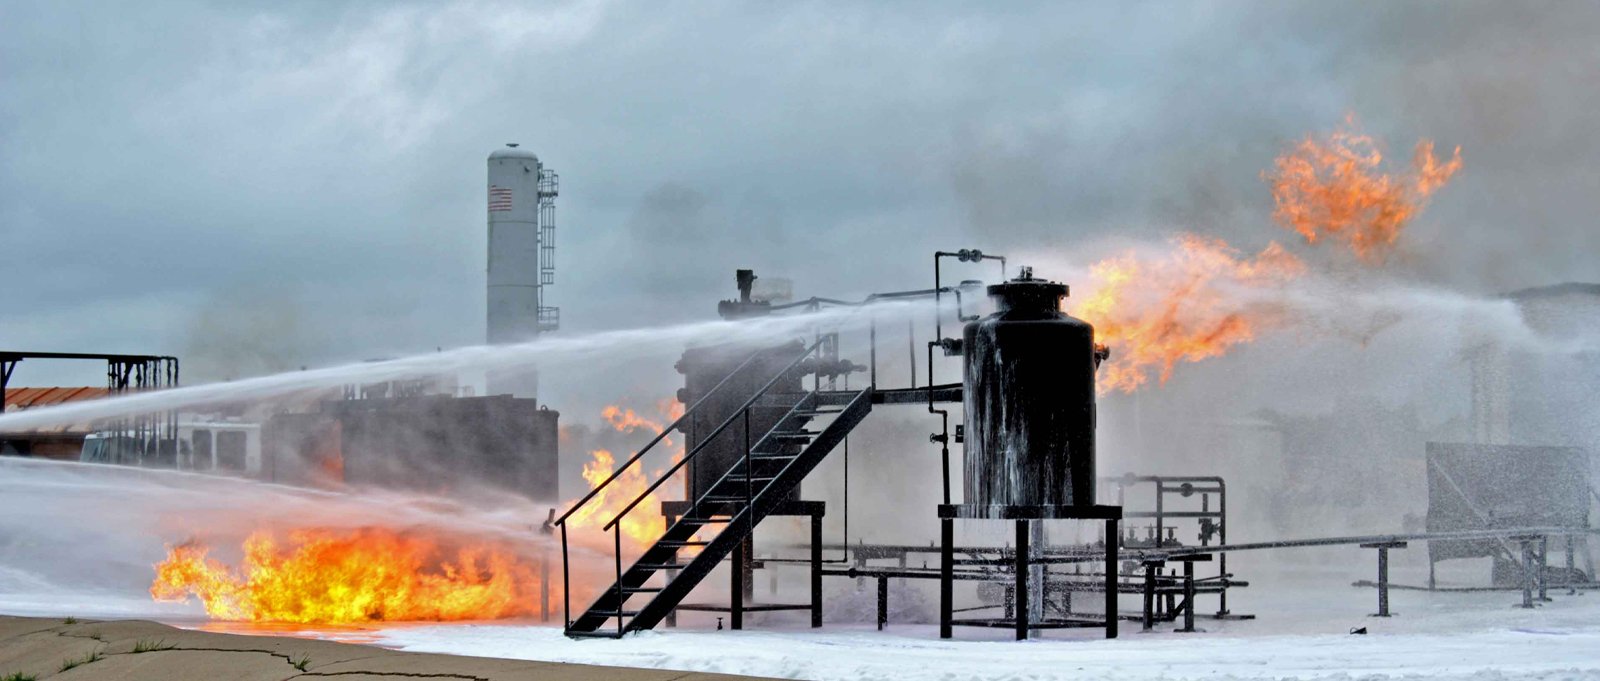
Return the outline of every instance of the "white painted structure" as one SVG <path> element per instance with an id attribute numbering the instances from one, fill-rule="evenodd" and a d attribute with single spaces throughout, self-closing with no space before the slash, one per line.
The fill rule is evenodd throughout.
<path id="1" fill-rule="evenodd" d="M 544 304 L 545 288 L 553 283 L 554 227 L 554 197 L 558 194 L 557 174 L 544 168 L 535 154 L 512 143 L 490 154 L 488 161 L 487 213 L 488 219 L 487 310 L 487 341 L 491 344 L 524 343 L 559 327 L 558 309 Z M 487 376 L 487 395 L 510 394 L 520 397 L 537 397 L 537 373 L 531 366 L 521 370 L 495 372 Z"/>

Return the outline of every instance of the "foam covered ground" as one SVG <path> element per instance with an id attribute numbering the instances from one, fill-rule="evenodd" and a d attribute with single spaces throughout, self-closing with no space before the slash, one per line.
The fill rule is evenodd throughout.
<path id="1" fill-rule="evenodd" d="M 1119 679 L 1600 679 L 1600 592 L 1574 596 L 1552 592 L 1555 600 L 1531 611 L 1515 608 L 1519 594 L 1393 592 L 1394 619 L 1368 618 L 1376 604 L 1375 590 L 1350 586 L 1346 572 L 1303 568 L 1263 578 L 1235 598 L 1235 609 L 1260 615 L 1253 621 L 1200 620 L 1205 633 L 1179 634 L 1168 624 L 1143 634 L 1136 623 L 1124 623 L 1122 638 L 1105 640 L 1095 631 L 1052 632 L 1046 639 L 1016 643 L 1004 631 L 957 629 L 957 640 L 939 640 L 931 624 L 893 624 L 883 633 L 863 624 L 832 625 L 812 631 L 796 618 L 763 623 L 763 628 L 736 632 L 699 629 L 665 629 L 616 640 L 568 640 L 552 627 L 488 624 L 401 627 L 374 632 L 378 644 L 407 650 L 810 679 Z M 1366 635 L 1349 634 L 1352 627 L 1367 627 Z"/>

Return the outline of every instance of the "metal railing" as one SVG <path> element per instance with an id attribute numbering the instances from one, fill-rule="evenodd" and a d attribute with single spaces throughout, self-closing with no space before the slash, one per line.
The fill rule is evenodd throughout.
<path id="1" fill-rule="evenodd" d="M 784 377 L 817 352 L 824 345 L 824 339 L 819 339 L 777 373 L 727 418 L 630 502 L 600 529 L 614 533 L 614 560 L 618 631 L 619 635 L 624 631 L 623 605 L 626 595 L 623 589 L 621 560 L 622 552 L 621 536 L 623 519 L 662 485 L 697 456 L 736 421 L 743 420 L 744 437 L 745 497 L 746 508 L 752 507 L 754 495 L 752 479 L 750 410 L 763 397 Z M 691 418 L 735 376 L 745 371 L 770 349 L 756 351 L 686 410 L 683 414 L 577 502 L 552 524 L 561 528 L 563 560 L 564 627 L 570 630 L 571 625 L 569 540 L 567 526 L 568 519 L 609 486 L 669 434 Z M 714 489 L 714 485 L 704 491 L 701 500 Z M 699 505 L 700 499 L 695 499 L 695 507 Z"/>

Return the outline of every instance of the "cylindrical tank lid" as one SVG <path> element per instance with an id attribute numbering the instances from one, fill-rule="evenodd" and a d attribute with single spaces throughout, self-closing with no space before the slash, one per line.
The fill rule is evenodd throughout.
<path id="1" fill-rule="evenodd" d="M 1058 282 L 1034 278 L 1032 267 L 1023 266 L 1018 277 L 1009 281 L 988 286 L 986 290 L 1002 310 L 1032 308 L 1053 311 L 1060 311 L 1060 300 L 1070 294 L 1068 285 Z"/>
<path id="2" fill-rule="evenodd" d="M 505 148 L 498 149 L 491 153 L 489 157 L 491 160 L 508 158 L 527 159 L 532 159 L 536 160 L 537 156 L 531 151 L 519 148 L 519 143 L 507 143 Z"/>

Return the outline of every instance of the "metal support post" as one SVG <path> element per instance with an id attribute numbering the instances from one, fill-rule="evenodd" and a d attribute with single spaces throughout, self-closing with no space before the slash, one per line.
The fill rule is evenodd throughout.
<path id="1" fill-rule="evenodd" d="M 952 637 L 953 617 L 953 519 L 941 519 L 941 542 L 940 597 L 940 638 L 947 639 Z"/>
<path id="2" fill-rule="evenodd" d="M 1378 552 L 1378 577 L 1377 581 L 1378 595 L 1378 612 L 1370 616 L 1379 617 L 1389 617 L 1393 615 L 1389 607 L 1389 549 L 1402 548 L 1407 546 L 1406 542 L 1393 541 L 1395 542 L 1380 542 L 1361 544 L 1361 548 L 1375 548 Z"/>
<path id="3" fill-rule="evenodd" d="M 1518 607 L 1531 609 L 1535 607 L 1533 599 L 1533 583 L 1534 557 L 1530 539 L 1523 538 L 1520 543 L 1522 555 L 1522 602 Z"/>
<path id="4" fill-rule="evenodd" d="M 823 623 L 822 552 L 822 515 L 812 515 L 811 532 L 811 622 L 812 628 L 820 628 Z"/>
<path id="5" fill-rule="evenodd" d="M 730 628 L 734 630 L 741 630 L 743 625 L 744 605 L 746 551 L 747 547 L 745 541 L 739 541 L 734 546 L 730 563 L 731 582 L 730 589 Z"/>
<path id="6" fill-rule="evenodd" d="M 1375 616 L 1384 617 L 1392 616 L 1389 609 L 1388 576 L 1388 547 L 1378 548 L 1378 567 L 1379 611 Z"/>
<path id="7" fill-rule="evenodd" d="M 1183 627 L 1174 631 L 1182 633 L 1192 633 L 1196 631 L 1194 627 L 1194 612 L 1196 608 L 1196 598 L 1194 576 L 1194 562 L 1184 561 L 1183 566 L 1183 586 L 1184 592 Z"/>
<path id="8" fill-rule="evenodd" d="M 1142 631 L 1147 632 L 1153 630 L 1156 581 L 1157 568 L 1165 564 L 1161 561 L 1144 561 L 1145 572 L 1143 590 L 1143 608 Z"/>
<path id="9" fill-rule="evenodd" d="M 1016 594 L 1014 599 L 1016 612 L 1015 623 L 1016 640 L 1024 640 L 1028 638 L 1030 612 L 1029 605 L 1030 596 L 1028 580 L 1029 562 L 1029 524 L 1027 520 L 1017 520 L 1015 527 L 1015 552 L 1014 563 Z"/>
<path id="10" fill-rule="evenodd" d="M 1118 559 L 1118 542 L 1119 536 L 1117 519 L 1107 519 L 1105 529 L 1105 547 L 1106 599 L 1105 605 L 1106 615 L 1106 638 L 1111 639 L 1118 637 L 1119 614 L 1118 609 Z"/>
<path id="11" fill-rule="evenodd" d="M 1182 627 L 1173 631 L 1181 633 L 1191 633 L 1201 631 L 1194 628 L 1194 619 L 1197 606 L 1196 600 L 1195 573 L 1194 562 L 1211 562 L 1214 557 L 1210 554 L 1192 554 L 1173 557 L 1169 559 L 1183 563 L 1183 602 L 1179 607 L 1183 612 L 1183 623 Z M 1176 610 L 1170 612 L 1175 616 Z"/>

